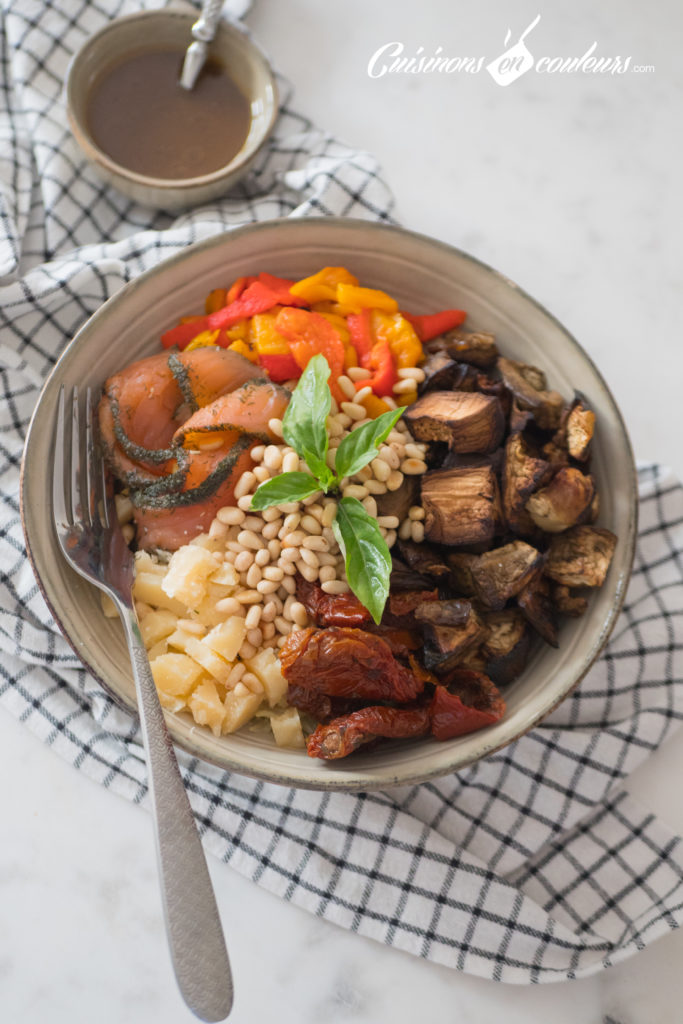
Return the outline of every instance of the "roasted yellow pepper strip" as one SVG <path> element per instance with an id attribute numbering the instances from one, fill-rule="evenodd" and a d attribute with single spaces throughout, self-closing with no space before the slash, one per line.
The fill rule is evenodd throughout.
<path id="1" fill-rule="evenodd" d="M 275 319 L 281 307 L 277 307 L 272 311 L 252 316 L 251 321 L 251 335 L 250 339 L 258 355 L 277 354 L 284 354 L 289 352 L 289 346 L 286 340 L 275 328 Z"/>
<path id="2" fill-rule="evenodd" d="M 335 301 L 337 297 L 337 286 L 341 283 L 352 286 L 358 286 L 358 279 L 343 267 L 326 267 L 315 274 L 297 282 L 290 287 L 290 293 L 302 299 L 311 305 L 323 301 Z"/>
<path id="3" fill-rule="evenodd" d="M 205 313 L 208 315 L 221 309 L 226 305 L 227 297 L 227 293 L 225 288 L 219 288 L 211 291 L 205 301 Z"/>
<path id="4" fill-rule="evenodd" d="M 201 332 L 186 346 L 185 351 L 191 351 L 203 347 L 208 347 L 215 346 L 220 333 L 219 329 L 214 331 L 205 331 Z"/>
<path id="5" fill-rule="evenodd" d="M 373 309 L 370 316 L 370 323 L 373 336 L 378 340 L 385 340 L 389 345 L 397 369 L 417 366 L 424 357 L 422 345 L 412 325 L 399 313 L 388 314 L 378 309 Z"/>
<path id="6" fill-rule="evenodd" d="M 383 291 L 339 282 L 336 293 L 336 312 L 346 315 L 350 313 L 358 313 L 364 308 L 378 309 L 390 313 L 396 313 L 398 309 L 397 301 Z"/>

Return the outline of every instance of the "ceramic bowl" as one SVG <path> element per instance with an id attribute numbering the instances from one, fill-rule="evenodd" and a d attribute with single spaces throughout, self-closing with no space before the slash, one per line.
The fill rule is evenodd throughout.
<path id="1" fill-rule="evenodd" d="M 149 49 L 185 51 L 192 38 L 191 29 L 198 14 L 174 10 L 151 10 L 115 19 L 89 38 L 70 63 L 66 80 L 66 100 L 68 117 L 75 140 L 100 177 L 130 198 L 142 204 L 170 211 L 189 207 L 222 195 L 246 174 L 271 131 L 277 115 L 278 95 L 273 73 L 264 55 L 245 33 L 225 21 L 220 22 L 214 41 L 210 45 L 210 55 L 226 68 L 250 104 L 251 112 L 250 130 L 242 148 L 227 165 L 209 174 L 187 179 L 164 179 L 146 176 L 127 169 L 114 161 L 96 145 L 88 129 L 86 112 L 89 92 L 98 76 L 124 58 Z"/>
<path id="2" fill-rule="evenodd" d="M 596 412 L 598 425 L 591 466 L 602 498 L 599 524 L 609 527 L 619 539 L 605 586 L 591 595 L 587 614 L 561 625 L 559 650 L 539 644 L 525 672 L 506 690 L 507 713 L 495 726 L 442 744 L 431 739 L 391 743 L 334 763 L 307 758 L 305 752 L 278 748 L 260 735 L 245 731 L 218 739 L 184 713 L 166 715 L 173 740 L 186 751 L 222 767 L 281 784 L 324 789 L 366 790 L 422 781 L 454 771 L 507 744 L 540 722 L 575 686 L 599 654 L 613 626 L 625 594 L 635 545 L 637 499 L 635 470 L 627 432 L 610 391 L 586 352 L 555 318 L 508 279 L 455 247 L 409 231 L 350 219 L 276 220 L 231 231 L 190 247 L 129 283 L 97 312 L 70 343 L 45 386 L 28 434 L 23 467 L 22 504 L 25 532 L 34 569 L 56 619 L 79 656 L 107 690 L 129 709 L 135 708 L 134 686 L 119 621 L 104 618 L 92 587 L 69 569 L 59 552 L 51 518 L 51 435 L 60 384 L 99 387 L 110 374 L 132 361 L 159 350 L 159 335 L 188 313 L 201 311 L 207 291 L 261 270 L 293 278 L 303 277 L 326 265 L 347 265 L 364 284 L 388 291 L 408 310 L 423 313 L 451 307 L 465 308 L 471 327 L 494 331 L 503 353 L 545 369 L 551 386 L 568 397 L 579 389 Z"/>

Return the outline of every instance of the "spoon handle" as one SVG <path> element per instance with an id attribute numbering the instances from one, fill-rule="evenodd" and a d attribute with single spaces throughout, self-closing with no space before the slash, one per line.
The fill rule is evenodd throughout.
<path id="1" fill-rule="evenodd" d="M 166 929 L 176 978 L 182 995 L 189 1008 L 203 1021 L 222 1021 L 228 1016 L 233 1002 L 232 977 L 219 915 L 203 849 L 159 701 L 134 611 L 120 606 L 135 679 L 139 713 L 147 759 L 149 786 L 155 824 L 157 856 Z"/>
<path id="2" fill-rule="evenodd" d="M 194 86 L 207 57 L 208 51 L 208 45 L 214 38 L 224 5 L 224 0 L 204 0 L 199 18 L 192 27 L 192 34 L 194 41 L 190 45 L 186 53 L 180 78 L 180 85 L 190 91 Z"/>

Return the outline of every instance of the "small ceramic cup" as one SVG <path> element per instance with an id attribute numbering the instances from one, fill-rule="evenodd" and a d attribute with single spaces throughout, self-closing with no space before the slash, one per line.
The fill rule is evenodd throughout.
<path id="1" fill-rule="evenodd" d="M 184 51 L 192 40 L 191 30 L 198 14 L 166 9 L 141 12 L 116 19 L 94 34 L 74 56 L 68 69 L 66 81 L 67 112 L 73 134 L 82 151 L 102 178 L 130 198 L 142 204 L 171 211 L 193 206 L 223 194 L 245 175 L 272 130 L 278 111 L 278 92 L 270 65 L 258 47 L 238 28 L 224 21 L 220 23 L 214 40 L 210 46 L 210 56 L 225 67 L 250 104 L 251 116 L 250 129 L 242 147 L 227 165 L 213 172 L 193 178 L 167 179 L 146 176 L 128 169 L 114 161 L 96 145 L 88 129 L 86 113 L 90 88 L 101 74 L 125 58 L 149 49 Z"/>

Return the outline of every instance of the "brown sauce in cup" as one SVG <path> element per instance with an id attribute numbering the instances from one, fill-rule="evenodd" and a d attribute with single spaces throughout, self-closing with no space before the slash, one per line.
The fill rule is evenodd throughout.
<path id="1" fill-rule="evenodd" d="M 117 164 L 144 176 L 165 179 L 181 179 L 199 177 L 216 171 L 227 165 L 242 147 L 250 129 L 250 104 L 222 67 L 214 61 L 208 60 L 192 91 L 185 90 L 178 83 L 184 56 L 181 52 L 151 50 L 133 55 L 104 72 L 93 84 L 88 100 L 86 115 L 88 129 L 95 144 Z"/>

